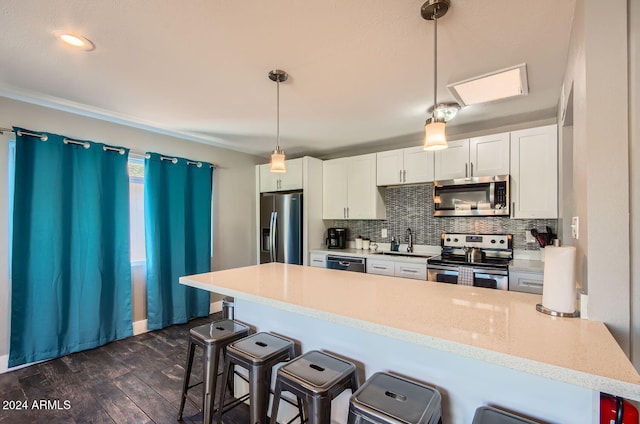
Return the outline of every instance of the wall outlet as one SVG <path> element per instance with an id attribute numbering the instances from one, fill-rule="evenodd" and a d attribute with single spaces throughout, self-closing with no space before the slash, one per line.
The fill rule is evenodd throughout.
<path id="1" fill-rule="evenodd" d="M 577 217 L 572 217 L 571 228 L 572 235 L 573 239 L 579 239 L 579 217 L 575 216 Z"/>
<path id="2" fill-rule="evenodd" d="M 382 228 L 384 229 L 381 229 L 381 236 L 382 238 L 386 238 L 388 237 L 388 233 L 386 228 Z"/>

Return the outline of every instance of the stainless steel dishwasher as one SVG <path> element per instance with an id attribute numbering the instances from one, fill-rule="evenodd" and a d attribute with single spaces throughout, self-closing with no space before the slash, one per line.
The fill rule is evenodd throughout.
<path id="1" fill-rule="evenodd" d="M 365 258 L 351 257 L 340 256 L 334 255 L 328 255 L 326 261 L 326 268 L 341 270 L 346 271 L 359 272 L 363 273 L 367 271 L 365 266 L 366 262 Z"/>

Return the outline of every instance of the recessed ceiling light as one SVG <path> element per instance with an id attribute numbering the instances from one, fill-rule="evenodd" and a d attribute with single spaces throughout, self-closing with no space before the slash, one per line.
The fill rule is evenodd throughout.
<path id="1" fill-rule="evenodd" d="M 469 105 L 493 101 L 528 94 L 528 88 L 526 68 L 526 64 L 522 64 L 486 74 L 448 85 L 447 87 L 456 98 L 463 105 Z"/>
<path id="2" fill-rule="evenodd" d="M 91 41 L 85 37 L 81 35 L 63 31 L 57 31 L 55 34 L 57 38 L 66 44 L 70 46 L 78 49 L 87 51 L 91 51 L 95 49 L 95 45 Z"/>

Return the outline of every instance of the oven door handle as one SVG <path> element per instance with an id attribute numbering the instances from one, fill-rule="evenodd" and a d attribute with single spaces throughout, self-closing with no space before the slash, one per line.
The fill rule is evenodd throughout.
<path id="1" fill-rule="evenodd" d="M 501 276 L 507 276 L 509 271 L 505 270 L 491 269 L 473 268 L 472 270 L 474 274 L 496 275 Z"/>
<path id="2" fill-rule="evenodd" d="M 430 270 L 435 270 L 454 271 L 458 271 L 458 266 L 435 265 L 433 265 L 427 264 L 427 269 Z"/>

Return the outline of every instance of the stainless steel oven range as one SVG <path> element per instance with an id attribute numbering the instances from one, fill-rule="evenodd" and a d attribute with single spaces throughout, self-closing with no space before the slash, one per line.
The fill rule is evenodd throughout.
<path id="1" fill-rule="evenodd" d="M 508 268 L 513 257 L 512 234 L 454 234 L 442 233 L 441 238 L 441 255 L 427 259 L 427 281 L 474 286 L 504 290 L 508 290 Z"/>

